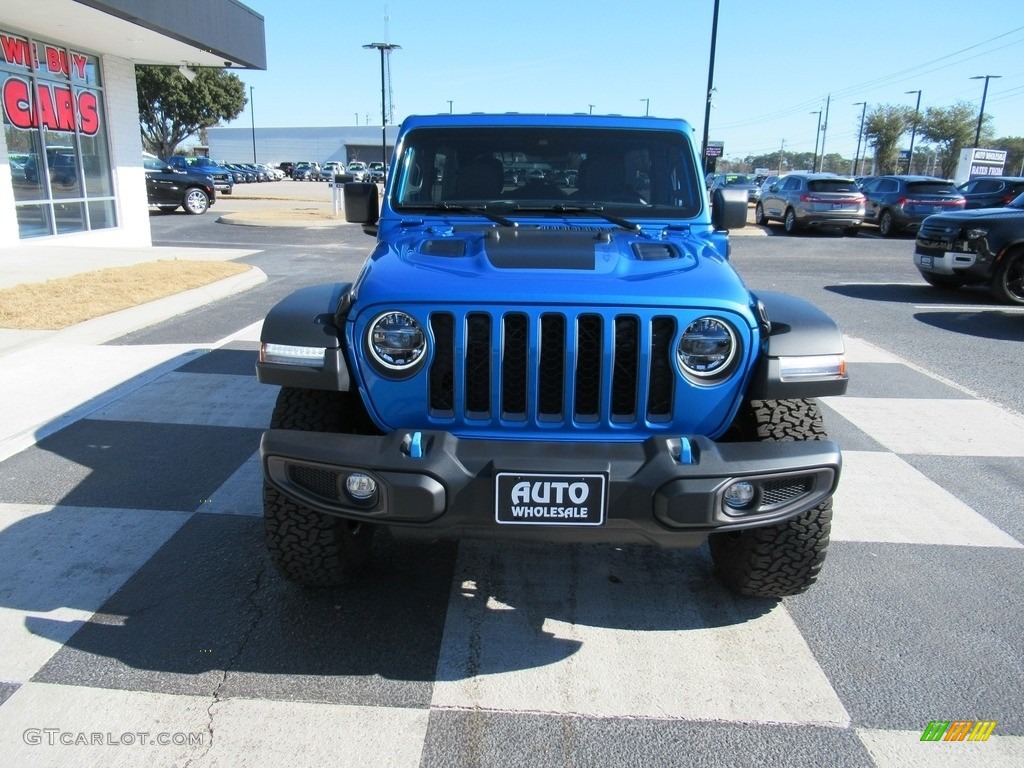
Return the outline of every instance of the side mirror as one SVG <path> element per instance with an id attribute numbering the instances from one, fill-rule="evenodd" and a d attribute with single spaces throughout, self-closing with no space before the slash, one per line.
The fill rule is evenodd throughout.
<path id="1" fill-rule="evenodd" d="M 743 228 L 747 222 L 748 193 L 746 189 L 720 187 L 712 194 L 712 223 L 716 230 L 726 230 Z"/>
<path id="2" fill-rule="evenodd" d="M 375 225 L 379 218 L 379 202 L 377 184 L 368 182 L 354 182 L 343 185 L 345 218 L 347 222 L 362 224 L 364 231 L 368 234 L 377 234 Z M 372 232 L 367 228 L 373 228 Z"/>

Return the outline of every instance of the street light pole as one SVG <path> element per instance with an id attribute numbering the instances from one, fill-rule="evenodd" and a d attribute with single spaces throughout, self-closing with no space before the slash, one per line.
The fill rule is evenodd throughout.
<path id="1" fill-rule="evenodd" d="M 818 150 L 821 128 L 821 122 L 822 110 L 817 110 L 819 111 L 810 112 L 810 114 L 817 114 L 818 117 L 816 133 L 816 140 L 814 153 L 811 170 L 815 172 L 817 171 L 817 162 Z"/>
<path id="2" fill-rule="evenodd" d="M 921 90 L 913 90 L 905 92 L 907 94 L 917 93 L 917 99 L 915 109 L 914 121 L 912 127 L 912 133 L 908 161 L 907 174 L 909 175 L 912 170 L 914 144 L 916 135 L 916 127 L 917 123 L 921 98 Z"/>
<path id="3" fill-rule="evenodd" d="M 645 102 L 645 116 L 649 116 L 649 105 L 650 99 L 648 98 L 642 98 L 639 100 Z"/>
<path id="4" fill-rule="evenodd" d="M 974 76 L 969 79 L 984 79 L 985 81 L 975 136 L 974 147 L 977 148 L 980 141 L 980 135 L 982 127 L 986 99 L 989 80 L 1002 77 L 999 75 L 985 75 L 983 76 Z"/>
<path id="5" fill-rule="evenodd" d="M 380 51 L 381 67 L 381 90 L 382 112 L 382 160 L 386 170 L 388 162 L 386 134 L 387 116 L 386 82 L 385 61 L 385 55 L 393 50 L 400 49 L 402 46 L 391 43 L 373 43 L 363 45 L 363 49 L 377 49 Z"/>
<path id="6" fill-rule="evenodd" d="M 249 88 L 250 92 L 250 107 L 252 131 L 253 164 L 257 163 L 256 141 L 255 134 L 255 119 L 254 115 L 253 92 L 254 88 L 250 84 Z"/>
<path id="7" fill-rule="evenodd" d="M 709 125 L 712 102 L 712 97 L 714 90 L 714 71 L 719 11 L 719 0 L 715 0 L 713 10 L 713 19 L 710 52 L 709 57 L 708 78 L 702 142 L 701 149 L 702 154 L 701 159 L 703 170 L 707 171 L 707 152 L 709 136 Z"/>
<path id="8" fill-rule="evenodd" d="M 453 112 L 453 100 L 446 100 L 449 105 L 449 113 L 452 114 Z"/>
<path id="9" fill-rule="evenodd" d="M 851 175 L 857 176 L 858 172 L 859 155 L 864 128 L 864 124 L 866 111 L 866 102 L 858 102 L 853 104 L 854 106 L 861 105 L 862 107 L 862 114 L 860 124 L 860 128 L 858 136 L 857 148 L 855 152 L 855 156 Z"/>

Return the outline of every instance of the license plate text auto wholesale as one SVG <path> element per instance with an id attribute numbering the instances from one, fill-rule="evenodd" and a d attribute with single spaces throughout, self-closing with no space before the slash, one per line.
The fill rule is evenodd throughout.
<path id="1" fill-rule="evenodd" d="M 920 258 L 920 266 L 928 268 L 933 268 L 933 257 L 929 255 L 928 256 L 922 255 Z"/>
<path id="2" fill-rule="evenodd" d="M 495 475 L 495 521 L 500 524 L 591 526 L 601 526 L 604 520 L 607 479 L 604 474 L 541 474 L 500 472 Z"/>

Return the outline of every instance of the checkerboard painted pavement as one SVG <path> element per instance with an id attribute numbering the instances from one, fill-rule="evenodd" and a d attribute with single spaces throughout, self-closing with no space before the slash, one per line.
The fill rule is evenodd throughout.
<path id="1" fill-rule="evenodd" d="M 1024 766 L 1024 625 L 1019 612 L 1024 570 L 1022 499 L 1024 420 L 855 339 L 846 340 L 852 378 L 848 396 L 823 400 L 827 427 L 844 449 L 844 475 L 836 499 L 833 541 L 821 581 L 805 595 L 780 601 L 735 599 L 716 582 L 706 550 L 661 551 L 637 547 L 509 545 L 477 542 L 414 544 L 379 536 L 370 572 L 344 592 L 303 592 L 278 578 L 263 554 L 257 444 L 277 393 L 252 375 L 258 324 L 207 347 L 102 346 L 91 355 L 142 360 L 131 380 L 90 399 L 55 431 L 0 463 L 0 763 L 11 766 L 834 766 Z M 934 720 L 996 720 L 988 742 L 922 743 L 921 733 Z"/>

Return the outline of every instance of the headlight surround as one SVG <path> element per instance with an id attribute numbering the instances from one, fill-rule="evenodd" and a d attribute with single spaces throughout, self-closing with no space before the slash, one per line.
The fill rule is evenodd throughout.
<path id="1" fill-rule="evenodd" d="M 415 370 L 425 357 L 427 346 L 427 339 L 422 327 L 411 315 L 401 311 L 395 310 L 381 313 L 369 324 L 366 336 L 366 345 L 372 361 L 387 372 L 406 374 Z"/>
<path id="2" fill-rule="evenodd" d="M 729 374 L 737 357 L 739 345 L 736 333 L 730 324 L 719 318 L 708 316 L 704 316 L 690 323 L 683 332 L 676 349 L 676 358 L 681 369 L 687 376 L 694 377 L 700 382 L 707 383 L 720 379 Z"/>

